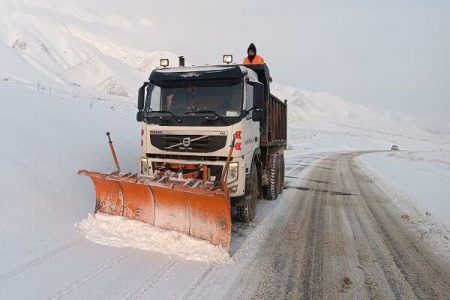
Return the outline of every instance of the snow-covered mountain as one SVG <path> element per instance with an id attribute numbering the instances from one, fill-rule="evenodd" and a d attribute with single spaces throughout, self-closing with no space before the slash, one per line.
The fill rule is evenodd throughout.
<path id="1" fill-rule="evenodd" d="M 174 54 L 168 51 L 147 52 L 129 46 L 125 40 L 131 37 L 142 38 L 146 28 L 151 25 L 150 21 L 144 18 L 133 20 L 128 20 L 117 15 L 102 15 L 84 10 L 67 2 L 63 1 L 56 6 L 43 1 L 2 0 L 0 4 L 0 76 L 4 78 L 12 78 L 24 80 L 29 83 L 47 85 L 79 86 L 108 94 L 122 96 L 134 96 L 140 83 L 147 78 L 151 70 L 158 65 L 160 58 L 168 58 L 175 63 L 176 59 Z"/>
<path id="2" fill-rule="evenodd" d="M 288 99 L 288 131 L 291 145 L 306 151 L 314 151 L 318 148 L 325 150 L 351 150 L 388 149 L 393 144 L 398 144 L 401 148 L 419 150 L 440 149 L 450 146 L 450 123 L 442 120 L 424 120 L 403 113 L 383 111 L 371 108 L 345 100 L 326 92 L 319 92 L 309 91 L 277 83 L 273 83 L 272 92 L 281 99 Z"/>
<path id="3" fill-rule="evenodd" d="M 277 83 L 272 84 L 272 91 L 281 99 L 288 99 L 288 103 L 289 107 L 288 114 L 289 121 L 293 124 L 301 122 L 303 126 L 319 127 L 332 129 L 341 126 L 350 126 L 364 128 L 370 128 L 379 130 L 397 132 L 397 131 L 414 132 L 418 134 L 428 133 L 435 134 L 445 133 L 450 135 L 450 123 L 443 120 L 432 120 L 420 119 L 400 112 L 382 111 L 345 100 L 326 92 L 309 91 Z"/>
<path id="4" fill-rule="evenodd" d="M 0 77 L 5 83 L 15 81 L 37 87 L 57 86 L 75 95 L 83 91 L 120 96 L 125 100 L 134 102 L 138 87 L 147 78 L 150 71 L 158 65 L 160 58 L 169 58 L 174 65 L 178 57 L 170 51 L 144 51 L 130 45 L 130 37 L 138 39 L 146 38 L 146 32 L 152 25 L 152 21 L 142 17 L 133 19 L 126 18 L 120 15 L 85 10 L 81 5 L 65 1 L 21 0 L 2 0 L 0 4 Z M 450 133 L 450 122 L 420 120 L 404 114 L 380 111 L 347 101 L 325 92 L 311 92 L 277 83 L 272 85 L 272 91 L 281 99 L 288 99 L 290 125 L 296 127 L 338 131 L 344 128 L 364 129 L 387 133 L 392 132 L 415 136 L 444 133 Z"/>

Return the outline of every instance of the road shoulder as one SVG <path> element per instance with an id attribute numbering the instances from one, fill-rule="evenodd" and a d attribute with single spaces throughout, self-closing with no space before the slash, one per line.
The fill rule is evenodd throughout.
<path id="1" fill-rule="evenodd" d="M 426 201 L 436 190 L 432 191 L 433 186 L 425 184 L 430 178 L 430 164 L 423 164 L 423 161 L 416 163 L 413 161 L 405 162 L 404 155 L 398 157 L 388 152 L 375 152 L 363 154 L 355 158 L 355 161 L 364 173 L 381 189 L 386 193 L 398 209 L 399 213 L 399 217 L 405 225 L 409 227 L 417 239 L 429 246 L 432 251 L 436 256 L 441 258 L 443 264 L 446 264 L 450 269 L 450 227 L 447 222 L 450 222 L 447 215 L 447 220 L 443 220 L 442 216 L 437 217 L 433 214 L 437 209 L 439 213 L 438 205 L 427 205 Z M 436 173 L 441 173 L 447 171 L 445 169 L 436 170 Z M 399 172 L 402 174 L 402 180 L 397 180 Z M 431 195 L 426 195 L 428 190 Z M 448 180 L 445 178 L 440 181 Z M 444 184 L 441 181 L 439 185 Z"/>

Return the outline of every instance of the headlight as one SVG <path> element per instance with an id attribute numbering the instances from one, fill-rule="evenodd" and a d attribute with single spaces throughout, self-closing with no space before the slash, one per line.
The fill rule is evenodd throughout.
<path id="1" fill-rule="evenodd" d="M 228 188 L 228 192 L 231 194 L 233 194 L 237 192 L 238 186 L 239 185 L 235 185 L 233 186 Z"/>
<path id="2" fill-rule="evenodd" d="M 148 158 L 141 158 L 141 174 L 146 175 L 150 175 L 148 162 L 147 159 Z"/>
<path id="3" fill-rule="evenodd" d="M 233 162 L 229 164 L 229 167 L 227 177 L 227 182 L 228 184 L 233 182 L 237 180 L 239 175 L 239 165 L 237 162 Z"/>

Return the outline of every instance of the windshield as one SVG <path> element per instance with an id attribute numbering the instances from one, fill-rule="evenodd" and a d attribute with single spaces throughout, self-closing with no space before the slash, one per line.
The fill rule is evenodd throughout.
<path id="1" fill-rule="evenodd" d="M 238 117 L 241 115 L 243 98 L 243 86 L 241 82 L 237 83 L 221 82 L 207 81 L 209 82 L 183 82 L 167 87 L 163 87 L 152 85 L 149 92 L 145 112 L 156 111 L 167 111 L 172 113 L 178 117 L 182 117 L 197 116 L 202 113 L 213 113 L 221 117 Z"/>

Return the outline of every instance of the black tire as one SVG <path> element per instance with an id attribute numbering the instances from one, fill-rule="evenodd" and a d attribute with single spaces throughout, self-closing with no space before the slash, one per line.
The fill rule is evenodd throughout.
<path id="1" fill-rule="evenodd" d="M 284 155 L 280 153 L 279 155 L 278 153 L 278 165 L 279 169 L 278 186 L 278 195 L 282 193 L 284 188 L 285 167 L 284 162 Z"/>
<path id="2" fill-rule="evenodd" d="M 236 207 L 238 219 L 242 222 L 247 223 L 251 222 L 255 218 L 256 212 L 256 204 L 258 196 L 258 177 L 257 173 L 256 164 L 252 162 L 251 172 L 249 177 L 247 182 L 246 180 L 246 195 L 247 203 L 244 205 Z"/>
<path id="3" fill-rule="evenodd" d="M 279 187 L 280 169 L 280 165 L 279 154 L 277 153 L 273 153 L 270 158 L 267 172 L 268 178 L 268 184 L 266 187 L 266 199 L 272 200 L 276 199 L 280 191 Z"/>

